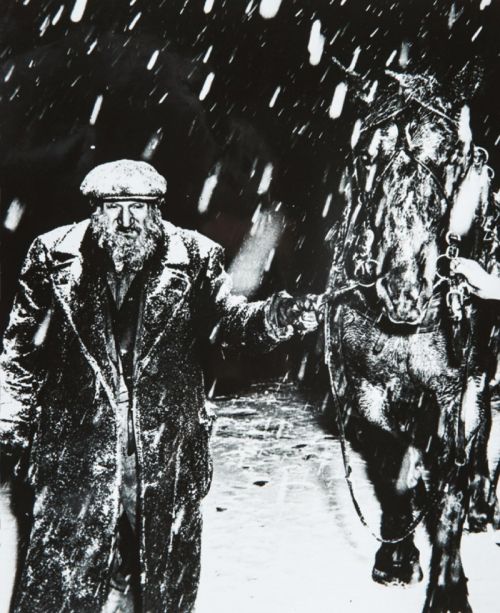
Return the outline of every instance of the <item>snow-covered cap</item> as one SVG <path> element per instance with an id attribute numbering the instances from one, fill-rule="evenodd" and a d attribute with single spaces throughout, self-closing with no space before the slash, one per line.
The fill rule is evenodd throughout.
<path id="1" fill-rule="evenodd" d="M 98 165 L 87 174 L 80 186 L 81 193 L 86 197 L 95 201 L 128 199 L 152 201 L 161 199 L 165 195 L 167 188 L 166 179 L 156 171 L 154 167 L 145 162 L 123 159 Z"/>

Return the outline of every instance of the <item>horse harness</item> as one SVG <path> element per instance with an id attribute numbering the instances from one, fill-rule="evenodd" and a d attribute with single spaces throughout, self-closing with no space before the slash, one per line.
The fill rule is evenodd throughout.
<path id="1" fill-rule="evenodd" d="M 437 258 L 438 268 L 442 260 L 447 260 L 449 272 L 444 274 L 436 272 L 437 281 L 434 286 L 433 296 L 427 305 L 423 320 L 419 325 L 414 326 L 411 332 L 416 334 L 429 332 L 439 327 L 439 311 L 435 308 L 441 297 L 436 292 L 444 284 L 449 285 L 444 298 L 451 324 L 452 338 L 452 359 L 456 362 L 461 362 L 463 358 L 468 334 L 464 317 L 469 296 L 468 285 L 453 272 L 453 264 L 460 257 L 461 237 L 448 229 L 445 233 L 446 251 Z M 365 291 L 375 286 L 377 279 L 367 282 L 346 277 L 343 285 L 331 288 L 324 296 L 324 302 L 334 302 L 354 291 L 361 292 L 365 297 L 362 309 L 353 308 L 378 325 L 385 320 L 384 312 L 378 303 L 374 305 Z M 488 252 L 492 254 L 499 245 L 496 230 L 500 215 L 498 211 L 496 213 L 483 217 L 479 220 L 483 229 L 483 242 L 489 247 Z M 453 205 L 442 184 L 431 164 L 418 159 L 411 151 L 405 150 L 406 155 L 432 178 L 447 206 L 447 220 L 449 221 Z M 359 179 L 359 169 L 355 160 L 353 160 L 353 171 L 355 199 L 359 208 L 359 213 L 356 218 L 357 223 L 365 220 L 371 207 L 366 200 Z M 477 152 L 480 169 L 488 160 L 488 154 L 483 148 L 474 146 L 472 160 Z M 357 269 L 368 270 L 370 266 L 377 263 L 374 259 L 357 257 Z M 397 154 L 394 154 L 376 179 L 375 189 L 394 162 Z M 348 228 L 344 241 L 341 260 L 345 261 L 349 238 L 352 228 Z M 486 166 L 490 179 L 495 175 L 491 167 Z M 475 162 L 474 161 L 464 170 L 464 177 Z M 345 268 L 342 261 L 338 269 Z"/>

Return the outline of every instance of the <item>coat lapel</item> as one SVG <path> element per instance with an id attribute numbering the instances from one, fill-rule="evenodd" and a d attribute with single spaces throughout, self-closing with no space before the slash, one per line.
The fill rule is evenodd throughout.
<path id="1" fill-rule="evenodd" d="M 57 299 L 70 322 L 80 337 L 84 354 L 88 361 L 98 366 L 104 379 L 113 390 L 116 373 L 112 358 L 111 338 L 105 298 L 105 278 L 100 269 L 102 264 L 92 253 L 91 246 L 89 249 L 88 220 L 72 227 L 53 247 L 50 252 L 52 280 Z"/>
<path id="2" fill-rule="evenodd" d="M 164 245 L 152 268 L 146 285 L 142 318 L 142 330 L 141 341 L 138 347 L 138 371 L 142 371 L 146 364 L 151 351 L 173 321 L 177 313 L 183 308 L 188 297 L 191 284 L 188 268 L 190 264 L 190 257 L 186 246 L 180 234 L 172 224 L 164 222 Z"/>
<path id="3" fill-rule="evenodd" d="M 111 388 L 116 376 L 116 368 L 113 362 L 114 347 L 110 347 L 111 333 L 105 297 L 106 282 L 101 263 L 93 251 L 88 231 L 89 225 L 88 220 L 71 227 L 65 235 L 54 244 L 49 253 L 51 274 L 57 299 L 67 316 L 73 323 L 81 339 L 87 359 L 97 364 Z M 171 223 L 164 222 L 164 240 L 153 261 L 147 279 L 144 294 L 144 301 L 138 327 L 138 342 L 136 346 L 136 374 L 140 373 L 146 365 L 152 350 L 175 319 L 176 315 L 184 306 L 192 284 L 189 275 L 190 256 L 181 235 Z"/>

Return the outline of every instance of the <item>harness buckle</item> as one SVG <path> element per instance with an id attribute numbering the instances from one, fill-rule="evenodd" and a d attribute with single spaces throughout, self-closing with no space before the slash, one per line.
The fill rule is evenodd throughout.
<path id="1" fill-rule="evenodd" d="M 355 281 L 357 285 L 361 287 L 368 288 L 372 287 L 376 284 L 377 278 L 376 273 L 378 264 L 377 260 L 370 258 L 365 258 L 358 261 L 356 265 L 355 276 Z"/>
<path id="2" fill-rule="evenodd" d="M 458 243 L 461 241 L 461 237 L 457 234 L 456 234 L 449 231 L 446 234 L 445 239 L 447 244 L 450 245 L 453 243 Z"/>
<path id="3" fill-rule="evenodd" d="M 449 244 L 446 250 L 446 257 L 450 259 L 450 260 L 458 258 L 459 254 L 459 250 L 458 245 L 454 244 Z"/>
<path id="4" fill-rule="evenodd" d="M 484 218 L 483 227 L 483 242 L 492 242 L 496 240 L 496 228 L 498 224 L 499 220 L 499 216 L 490 215 Z"/>
<path id="5" fill-rule="evenodd" d="M 477 170 L 481 170 L 484 165 L 488 163 L 489 159 L 489 155 L 487 151 L 482 147 L 478 146 L 474 146 L 473 151 L 473 155 L 472 164 Z"/>

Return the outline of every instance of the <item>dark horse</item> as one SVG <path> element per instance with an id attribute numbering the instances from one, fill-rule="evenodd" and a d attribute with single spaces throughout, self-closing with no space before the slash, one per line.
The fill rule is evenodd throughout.
<path id="1" fill-rule="evenodd" d="M 363 444 L 370 472 L 379 474 L 374 484 L 382 509 L 380 546 L 375 559 L 372 578 L 382 583 L 410 583 L 422 579 L 418 550 L 412 540 L 418 517 L 425 518 L 432 545 L 431 565 L 424 612 L 471 612 L 460 554 L 461 537 L 466 517 L 471 530 L 482 530 L 494 518 L 495 501 L 490 482 L 486 451 L 490 425 L 489 384 L 493 366 L 487 344 L 491 344 L 492 321 L 487 308 L 468 296 L 448 265 L 458 255 L 474 258 L 489 268 L 498 245 L 494 223 L 494 203 L 486 151 L 473 145 L 467 107 L 445 98 L 432 76 L 391 75 L 384 91 L 354 128 L 351 155 L 339 189 L 346 202 L 343 215 L 333 230 L 333 262 L 327 295 L 331 296 L 325 319 L 327 361 L 341 419 L 354 412 L 374 433 Z"/>

